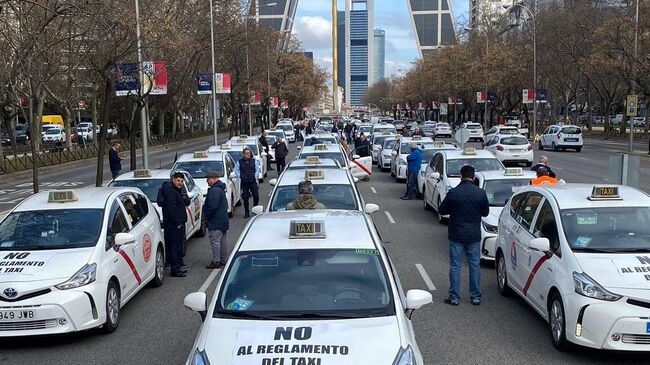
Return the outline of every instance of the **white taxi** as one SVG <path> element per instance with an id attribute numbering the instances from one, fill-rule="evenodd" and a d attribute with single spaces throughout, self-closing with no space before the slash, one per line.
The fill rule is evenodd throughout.
<path id="1" fill-rule="evenodd" d="M 373 126 L 372 124 L 368 123 L 359 123 L 358 125 L 357 123 L 356 134 L 357 139 L 358 137 L 362 132 L 366 137 L 367 138 L 369 138 L 372 132 Z"/>
<path id="2" fill-rule="evenodd" d="M 352 176 L 362 179 L 367 179 L 372 173 L 372 156 L 362 157 L 355 155 L 351 156 L 352 160 L 348 160 L 348 155 L 345 153 L 340 145 L 329 144 L 318 144 L 316 145 L 303 147 L 300 152 L 297 159 L 303 159 L 309 156 L 317 156 L 320 158 L 328 158 L 336 160 L 343 168 L 349 170 Z"/>
<path id="3" fill-rule="evenodd" d="M 164 169 L 158 170 L 149 170 L 145 169 L 125 173 L 117 177 L 108 184 L 109 187 L 131 187 L 139 189 L 143 192 L 152 203 L 162 223 L 162 208 L 156 204 L 159 191 L 164 182 L 170 182 L 173 170 Z M 202 209 L 204 198 L 200 189 L 190 174 L 185 171 L 178 171 L 184 174 L 184 192 L 190 200 L 190 204 L 186 208 L 188 218 L 186 226 L 186 240 L 196 234 L 199 238 L 205 236 L 207 232 L 207 228 L 204 222 L 202 222 Z"/>
<path id="4" fill-rule="evenodd" d="M 329 132 L 317 131 L 317 133 L 311 134 L 306 135 L 302 146 L 298 146 L 297 149 L 301 149 L 302 147 L 311 146 L 317 144 L 339 144 L 339 140 L 338 136 L 334 134 Z"/>
<path id="5" fill-rule="evenodd" d="M 209 187 L 206 177 L 208 172 L 215 171 L 221 176 L 220 180 L 226 185 L 226 195 L 228 202 L 228 214 L 232 217 L 234 206 L 239 205 L 241 193 L 240 180 L 234 175 L 235 161 L 230 154 L 230 146 L 223 146 L 226 150 L 217 150 L 212 148 L 208 151 L 201 151 L 180 155 L 172 167 L 172 170 L 178 170 L 187 171 L 194 178 L 194 183 L 198 186 L 203 197 L 206 197 Z"/>
<path id="6" fill-rule="evenodd" d="M 431 170 L 427 173 L 423 193 L 424 209 L 428 210 L 432 208 L 437 212 L 440 205 L 446 196 L 447 192 L 458 185 L 461 181 L 460 172 L 461 168 L 466 165 L 472 165 L 476 172 L 492 170 L 504 170 L 505 168 L 501 162 L 491 153 L 485 150 L 477 150 L 473 148 L 466 148 L 462 150 L 451 151 L 445 150 L 437 152 L 434 156 L 430 164 Z M 439 222 L 443 223 L 447 221 L 448 217 L 437 214 Z"/>
<path id="7" fill-rule="evenodd" d="M 391 153 L 391 164 L 390 168 L 392 177 L 395 177 L 397 181 L 406 181 L 407 175 L 407 164 L 406 157 L 411 153 L 410 144 L 415 142 L 418 146 L 429 145 L 434 145 L 434 140 L 430 137 L 415 136 L 411 137 L 405 137 L 401 136 L 398 144 L 395 144 Z"/>
<path id="8" fill-rule="evenodd" d="M 119 325 L 121 308 L 141 289 L 150 282 L 154 286 L 162 286 L 165 254 L 161 226 L 154 207 L 140 190 L 133 188 L 90 188 L 74 190 L 59 190 L 37 193 L 17 205 L 0 223 L 0 337 L 56 334 L 79 331 L 99 327 L 105 332 L 113 332 Z"/>
<path id="9" fill-rule="evenodd" d="M 364 364 L 424 364 L 410 319 L 414 311 L 433 301 L 431 293 L 417 289 L 404 292 L 380 238 L 369 216 L 359 211 L 318 210 L 310 211 L 275 212 L 256 216 L 251 220 L 238 240 L 219 280 L 215 294 L 209 301 L 205 291 L 188 294 L 184 301 L 185 306 L 201 314 L 203 323 L 186 364 L 334 364 L 341 365 Z M 354 232 L 354 239 L 350 240 L 350 232 Z"/>
<path id="10" fill-rule="evenodd" d="M 498 290 L 505 295 L 513 291 L 523 298 L 548 322 L 552 341 L 557 348 L 566 349 L 571 344 L 610 350 L 648 351 L 650 347 L 650 197 L 644 192 L 625 186 L 593 186 L 585 184 L 565 184 L 528 187 L 516 193 L 504 208 L 499 221 L 496 258 Z"/>
<path id="11" fill-rule="evenodd" d="M 422 197 L 422 193 L 425 189 L 426 176 L 434 171 L 433 164 L 433 157 L 436 152 L 444 150 L 459 150 L 459 147 L 454 144 L 448 143 L 443 142 L 445 141 L 437 141 L 433 144 L 428 144 L 421 146 L 423 147 L 422 152 L 423 156 L 421 168 L 418 176 L 416 189 L 417 189 L 416 193 L 418 197 Z"/>
<path id="12" fill-rule="evenodd" d="M 498 232 L 498 221 L 502 210 L 512 196 L 514 192 L 523 187 L 529 186 L 532 179 L 536 178 L 536 172 L 528 170 L 525 171 L 521 168 L 506 168 L 505 170 L 485 171 L 475 173 L 479 183 L 479 187 L 485 190 L 489 203 L 489 215 L 482 218 L 481 231 L 481 260 L 494 260 L 496 249 L 495 245 Z"/>
<path id="13" fill-rule="evenodd" d="M 383 131 L 374 133 L 373 134 L 370 140 L 372 148 L 372 151 L 371 151 L 373 163 L 379 161 L 379 157 L 383 149 L 383 145 L 385 140 L 389 138 L 393 138 L 397 137 L 396 133 L 388 131 Z M 380 166 L 382 165 L 377 165 Z"/>
<path id="14" fill-rule="evenodd" d="M 452 130 L 449 124 L 444 122 L 442 123 L 436 123 L 435 128 L 434 126 L 433 132 L 434 138 L 445 137 L 452 137 Z"/>
<path id="15" fill-rule="evenodd" d="M 462 128 L 466 129 L 470 134 L 470 138 L 469 139 L 470 141 L 474 140 L 483 142 L 484 138 L 484 134 L 482 125 L 479 123 L 467 122 L 462 125 Z"/>
<path id="16" fill-rule="evenodd" d="M 326 169 L 341 169 L 342 167 L 337 161 L 329 158 L 320 158 L 317 156 L 313 156 L 302 159 L 298 159 L 290 162 L 287 166 L 285 170 L 291 170 L 311 168 Z"/>
<path id="17" fill-rule="evenodd" d="M 528 167 L 532 166 L 534 158 L 533 147 L 525 136 L 518 135 L 493 135 L 486 138 L 484 142 L 484 149 L 493 153 L 504 164 L 509 163 L 518 164 L 523 163 Z"/>
<path id="18" fill-rule="evenodd" d="M 393 124 L 385 123 L 380 123 L 374 123 L 371 130 L 370 137 L 381 134 L 397 134 L 397 130 Z"/>
<path id="19" fill-rule="evenodd" d="M 285 135 L 285 138 L 287 142 L 291 143 L 295 142 L 295 135 L 293 123 L 292 121 L 283 120 L 285 121 L 281 121 L 276 124 L 275 128 L 283 131 Z"/>
<path id="20" fill-rule="evenodd" d="M 484 139 L 486 139 L 491 136 L 498 135 L 520 135 L 520 133 L 517 127 L 513 126 L 503 125 L 496 125 L 498 126 L 494 126 L 487 131 L 484 135 Z"/>
<path id="21" fill-rule="evenodd" d="M 303 181 L 308 180 L 313 183 L 313 194 L 316 201 L 324 205 L 325 209 L 358 210 L 371 214 L 379 210 L 378 204 L 365 203 L 356 185 L 355 180 L 348 171 L 341 169 L 321 169 L 315 166 L 300 170 L 287 170 L 277 179 L 271 179 L 269 182 L 274 188 L 271 194 L 267 211 L 284 211 L 288 209 L 288 205 L 294 201 L 298 195 L 298 184 Z M 264 206 L 257 206 L 251 211 L 256 214 L 261 214 Z"/>
<path id="22" fill-rule="evenodd" d="M 564 151 L 567 149 L 573 149 L 579 152 L 581 152 L 583 145 L 582 129 L 580 127 L 571 125 L 551 125 L 539 136 L 539 150 L 541 151 L 545 148 L 549 148 L 554 151 L 560 150 Z"/>
<path id="23" fill-rule="evenodd" d="M 396 144 L 399 144 L 399 140 L 400 136 L 396 135 L 397 136 L 387 137 L 384 141 L 380 152 L 378 155 L 378 160 L 377 162 L 379 167 L 382 172 L 390 171 L 391 164 L 392 152 Z"/>

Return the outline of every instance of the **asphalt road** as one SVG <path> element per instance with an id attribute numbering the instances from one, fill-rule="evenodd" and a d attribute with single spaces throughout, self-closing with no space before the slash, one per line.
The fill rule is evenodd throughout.
<path id="1" fill-rule="evenodd" d="M 436 222 L 434 214 L 423 209 L 421 200 L 403 201 L 398 199 L 405 192 L 405 185 L 396 183 L 390 173 L 375 172 L 370 181 L 357 183 L 367 203 L 379 203 L 381 210 L 372 216 L 397 270 L 405 290 L 413 288 L 428 289 L 427 284 L 417 267 L 419 263 L 431 280 L 434 303 L 416 312 L 413 319 L 419 345 L 427 364 L 624 364 L 648 364 L 647 356 L 643 354 L 613 353 L 580 348 L 566 353 L 556 351 L 550 341 L 547 325 L 522 299 L 502 297 L 497 293 L 493 264 L 482 265 L 482 283 L 483 301 L 480 307 L 471 306 L 467 300 L 467 277 L 464 271 L 461 306 L 453 307 L 441 303 L 446 295 L 448 262 L 447 227 Z M 66 364 L 81 363 L 104 364 L 182 364 L 190 353 L 201 322 L 199 315 L 184 308 L 182 304 L 185 295 L 200 288 L 212 272 L 203 268 L 211 258 L 207 237 L 188 240 L 186 262 L 191 267 L 187 278 L 166 278 L 163 286 L 156 289 L 145 289 L 123 308 L 119 330 L 105 336 L 93 331 L 64 336 L 6 339 L 0 340 L 0 364 Z M 625 145 L 588 141 L 582 153 L 566 152 L 543 152 L 551 158 L 551 166 L 568 182 L 602 182 L 606 176 L 608 156 L 625 151 Z M 231 248 L 244 226 L 243 211 L 240 206 L 235 211 L 228 237 Z M 56 182 L 69 174 L 56 172 L 44 174 L 44 181 Z M 270 187 L 266 181 L 260 188 L 261 202 L 267 204 Z M 650 160 L 642 156 L 642 178 L 647 177 Z M 203 144 L 183 146 L 189 150 L 204 148 L 209 144 L 209 138 Z M 173 158 L 175 148 L 160 154 L 161 159 Z M 215 286 L 213 281 L 206 291 L 212 296 Z M 83 167 L 73 167 L 78 174 L 85 176 Z M 276 172 L 271 171 L 268 178 L 276 177 Z"/>

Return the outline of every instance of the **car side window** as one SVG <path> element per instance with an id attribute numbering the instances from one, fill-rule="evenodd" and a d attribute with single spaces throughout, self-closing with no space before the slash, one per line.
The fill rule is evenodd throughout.
<path id="1" fill-rule="evenodd" d="M 110 211 L 106 240 L 106 250 L 110 249 L 114 244 L 115 235 L 119 233 L 128 232 L 129 230 L 129 226 L 126 218 L 118 202 L 114 201 Z"/>
<path id="2" fill-rule="evenodd" d="M 524 193 L 513 196 L 511 199 L 510 206 L 510 214 L 513 219 L 516 219 L 517 210 L 521 203 L 527 195 Z"/>
<path id="3" fill-rule="evenodd" d="M 130 193 L 120 196 L 120 200 L 122 203 L 127 213 L 127 218 L 131 223 L 133 227 L 145 217 L 139 209 L 137 205 L 137 201 L 134 195 Z"/>
<path id="4" fill-rule="evenodd" d="M 186 189 L 188 193 L 194 190 L 195 186 L 195 184 L 193 179 L 190 174 L 185 174 L 184 181 Z"/>
<path id="5" fill-rule="evenodd" d="M 537 193 L 529 193 L 525 199 L 517 210 L 516 220 L 520 224 L 526 229 L 530 229 L 532 222 L 538 207 L 542 199 L 541 195 Z"/>
<path id="6" fill-rule="evenodd" d="M 147 198 L 143 195 L 138 194 L 134 194 L 136 201 L 136 208 L 142 219 L 143 218 L 149 213 L 149 204 Z"/>
<path id="7" fill-rule="evenodd" d="M 551 251 L 560 256 L 561 256 L 558 230 L 554 214 L 550 204 L 547 199 L 542 206 L 539 214 L 534 226 L 534 230 L 533 233 L 535 237 L 543 237 L 549 239 Z"/>

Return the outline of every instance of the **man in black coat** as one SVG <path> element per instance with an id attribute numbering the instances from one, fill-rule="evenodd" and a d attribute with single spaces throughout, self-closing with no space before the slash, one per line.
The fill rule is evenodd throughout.
<path id="1" fill-rule="evenodd" d="M 163 225 L 167 255 L 171 270 L 171 277 L 185 277 L 188 271 L 182 269 L 183 244 L 185 239 L 185 224 L 187 220 L 186 206 L 182 191 L 184 184 L 184 174 L 177 172 L 172 175 L 171 183 L 165 183 L 162 187 L 162 199 Z"/>
<path id="2" fill-rule="evenodd" d="M 203 217 L 209 231 L 209 238 L 212 251 L 212 262 L 205 268 L 210 269 L 217 269 L 221 268 L 225 265 L 227 257 L 227 248 L 226 235 L 229 228 L 228 209 L 228 202 L 225 193 L 226 185 L 219 180 L 219 174 L 215 171 L 211 171 L 206 174 L 209 187 L 203 207 Z"/>
<path id="3" fill-rule="evenodd" d="M 275 150 L 276 166 L 278 173 L 278 175 L 282 173 L 286 166 L 286 157 L 289 152 L 288 148 L 285 142 L 284 143 L 284 138 L 280 138 L 273 144 L 272 148 Z"/>
<path id="4" fill-rule="evenodd" d="M 250 218 L 249 199 L 252 195 L 254 206 L 259 205 L 258 175 L 260 177 L 260 167 L 257 160 L 252 155 L 251 150 L 246 146 L 243 151 L 243 156 L 240 160 L 236 162 L 235 171 L 236 176 L 241 179 L 241 195 L 243 202 L 245 213 L 244 218 Z"/>
<path id="5" fill-rule="evenodd" d="M 124 157 L 120 156 L 119 151 L 120 153 L 121 145 L 117 142 L 113 142 L 112 147 L 109 151 L 109 164 L 113 179 L 120 175 L 119 174 L 121 169 L 121 162 Z"/>
<path id="6" fill-rule="evenodd" d="M 450 265 L 449 277 L 450 285 L 447 299 L 445 299 L 445 303 L 455 306 L 459 304 L 460 296 L 461 266 L 462 254 L 464 251 L 468 259 L 469 273 L 469 291 L 471 303 L 478 306 L 481 300 L 480 283 L 480 272 L 481 218 L 489 215 L 489 203 L 486 193 L 475 184 L 475 171 L 473 167 L 468 165 L 461 168 L 461 181 L 459 185 L 449 191 L 438 209 L 438 215 L 450 215 L 448 229 Z"/>
<path id="7" fill-rule="evenodd" d="M 263 146 L 264 150 L 267 154 L 266 158 L 267 162 L 267 168 L 268 172 L 273 170 L 271 162 L 271 157 L 269 153 L 269 145 L 266 136 L 266 132 L 262 132 L 259 138 L 259 143 Z"/>
<path id="8" fill-rule="evenodd" d="M 355 148 L 356 152 L 355 153 L 360 157 L 367 157 L 371 155 L 371 149 L 369 140 L 367 140 L 363 132 L 361 132 L 358 139 L 355 142 Z"/>

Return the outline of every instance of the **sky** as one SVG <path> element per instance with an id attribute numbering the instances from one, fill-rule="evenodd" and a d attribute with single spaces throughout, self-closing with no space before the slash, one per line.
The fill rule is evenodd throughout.
<path id="1" fill-rule="evenodd" d="M 386 77 L 403 74 L 419 56 L 411 21 L 408 13 L 407 0 L 375 0 L 375 12 L 374 17 L 375 27 L 386 30 Z M 301 40 L 306 51 L 312 51 L 316 62 L 331 72 L 332 68 L 331 27 L 331 0 L 299 0 L 297 13 L 292 32 Z M 458 31 L 463 24 L 467 24 L 470 0 L 450 0 Z M 345 0 L 338 0 L 338 11 L 345 10 Z"/>

